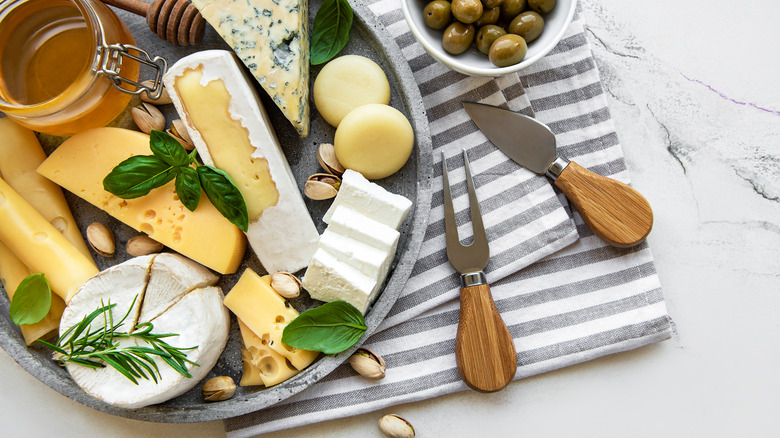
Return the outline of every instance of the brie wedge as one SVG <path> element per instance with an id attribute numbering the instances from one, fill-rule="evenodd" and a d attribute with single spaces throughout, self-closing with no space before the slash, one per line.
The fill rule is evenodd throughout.
<path id="1" fill-rule="evenodd" d="M 76 383 L 90 395 L 112 405 L 124 408 L 138 408 L 166 401 L 189 390 L 205 377 L 216 363 L 227 342 L 230 322 L 227 310 L 222 303 L 223 295 L 220 289 L 209 285 L 215 283 L 217 278 L 202 267 L 176 254 L 157 254 L 135 258 L 105 270 L 86 282 L 73 297 L 64 311 L 60 326 L 61 334 L 103 305 L 118 304 L 110 311 L 115 325 L 126 315 L 127 317 L 118 331 L 129 332 L 141 315 L 158 315 L 151 320 L 153 326 L 152 333 L 172 333 L 177 335 L 165 338 L 170 345 L 184 348 L 197 347 L 187 351 L 187 358 L 200 366 L 188 364 L 187 369 L 192 376 L 188 378 L 181 375 L 158 357 L 153 357 L 161 376 L 157 381 L 137 378 L 137 385 L 110 366 L 96 369 L 68 362 L 66 367 Z M 120 346 L 136 345 L 148 347 L 148 344 L 134 337 L 118 339 Z M 92 329 L 100 327 L 105 321 L 101 316 L 93 320 Z M 165 300 L 171 300 L 163 310 Z"/>

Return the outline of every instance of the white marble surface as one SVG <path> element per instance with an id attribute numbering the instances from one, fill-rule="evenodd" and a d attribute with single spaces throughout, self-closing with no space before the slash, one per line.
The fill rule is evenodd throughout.
<path id="1" fill-rule="evenodd" d="M 375 421 L 385 413 L 396 412 L 414 423 L 420 437 L 484 436 L 487 431 L 510 436 L 654 436 L 769 436 L 777 433 L 776 415 L 780 406 L 780 248 L 780 25 L 780 1 L 764 0 L 743 3 L 721 0 L 630 2 L 618 0 L 580 0 L 589 26 L 589 34 L 634 184 L 652 203 L 656 217 L 655 228 L 649 238 L 676 334 L 670 341 L 513 383 L 504 392 L 488 395 L 466 392 L 354 417 L 266 435 L 270 437 L 351 437 L 380 436 Z M 0 436 L 220 437 L 225 435 L 221 422 L 185 425 L 153 424 L 109 416 L 72 402 L 31 377 L 2 352 L 0 358 Z"/>

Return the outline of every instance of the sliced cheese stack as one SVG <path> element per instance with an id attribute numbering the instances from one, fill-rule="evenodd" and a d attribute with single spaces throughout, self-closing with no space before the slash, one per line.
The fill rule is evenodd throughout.
<path id="1" fill-rule="evenodd" d="M 203 161 L 226 172 L 236 183 L 246 202 L 249 215 L 248 240 L 266 270 L 272 274 L 280 271 L 295 272 L 306 267 L 316 248 L 318 233 L 305 204 L 267 115 L 254 90 L 249 84 L 234 56 L 226 51 L 213 50 L 201 52 L 185 57 L 171 67 L 164 79 L 173 101 Z"/>
<path id="2" fill-rule="evenodd" d="M 309 103 L 309 61 L 308 0 L 191 0 L 201 14 L 231 47 L 258 82 L 290 121 L 302 137 L 308 135 L 310 114 Z"/>
<path id="3" fill-rule="evenodd" d="M 137 257 L 103 271 L 85 283 L 74 296 L 63 313 L 60 328 L 61 334 L 81 321 L 83 317 L 107 303 L 117 304 L 110 312 L 116 325 L 126 313 L 127 317 L 118 331 L 129 332 L 136 323 L 150 322 L 154 325 L 152 333 L 173 333 L 179 336 L 164 338 L 170 345 L 184 348 L 198 346 L 187 352 L 187 358 L 200 366 L 188 364 L 187 368 L 192 377 L 187 379 L 158 358 L 154 358 L 161 375 L 158 381 L 138 379 L 138 386 L 111 367 L 95 369 L 68 362 L 66 367 L 76 383 L 89 394 L 107 403 L 124 408 L 137 408 L 166 401 L 186 392 L 204 378 L 216 363 L 227 342 L 229 327 L 229 315 L 222 303 L 223 296 L 221 290 L 213 285 L 217 279 L 210 271 L 177 254 L 160 254 Z M 119 340 L 120 345 L 149 345 L 132 337 Z M 104 322 L 100 316 L 91 323 L 93 331 Z"/>
<path id="4" fill-rule="evenodd" d="M 243 233 L 220 214 L 203 192 L 197 209 L 193 212 L 187 210 L 177 197 L 174 180 L 142 197 L 128 200 L 119 198 L 104 190 L 102 181 L 116 165 L 133 155 L 150 155 L 149 136 L 138 132 L 117 128 L 105 128 L 94 129 L 80 133 L 63 142 L 38 168 L 39 173 L 133 228 L 148 235 L 155 240 L 184 255 L 222 274 L 234 273 L 243 258 L 246 242 Z"/>
<path id="5" fill-rule="evenodd" d="M 379 291 L 386 277 L 395 254 L 400 235 L 398 231 L 412 205 L 411 201 L 401 195 L 393 194 L 376 184 L 370 182 L 357 172 L 348 169 L 344 174 L 338 195 L 323 219 L 330 224 L 321 237 L 316 251 L 302 280 L 303 286 L 314 299 L 328 302 L 338 300 L 345 300 L 364 313 Z"/>
<path id="6" fill-rule="evenodd" d="M 241 386 L 259 385 L 272 386 L 286 380 L 301 371 L 317 358 L 318 352 L 297 349 L 284 344 L 281 339 L 285 326 L 299 315 L 294 308 L 288 306 L 283 298 L 275 292 L 271 286 L 271 275 L 261 277 L 248 268 L 225 298 L 224 303 L 238 318 L 243 344 L 242 355 L 244 367 L 244 372 L 240 382 Z"/>

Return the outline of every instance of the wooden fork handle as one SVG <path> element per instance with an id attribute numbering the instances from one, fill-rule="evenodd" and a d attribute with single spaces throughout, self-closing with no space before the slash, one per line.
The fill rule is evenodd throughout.
<path id="1" fill-rule="evenodd" d="M 636 190 L 616 180 L 599 175 L 586 169 L 574 162 L 570 162 L 559 175 L 554 183 L 572 203 L 590 229 L 608 244 L 617 247 L 631 247 L 643 242 L 650 232 L 653 224 L 653 212 L 647 200 Z"/>
<path id="2" fill-rule="evenodd" d="M 516 354 L 513 340 L 493 301 L 489 285 L 484 284 L 461 288 L 460 301 L 461 305 L 459 323 L 456 340 L 456 357 L 459 374 L 465 383 L 474 390 L 482 392 L 493 392 L 504 388 L 514 377 L 517 366 Z"/>

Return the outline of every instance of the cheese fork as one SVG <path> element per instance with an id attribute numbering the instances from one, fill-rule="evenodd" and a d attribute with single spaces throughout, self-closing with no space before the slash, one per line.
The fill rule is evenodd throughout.
<path id="1" fill-rule="evenodd" d="M 461 275 L 460 303 L 461 307 L 456 342 L 456 360 L 459 373 L 463 381 L 474 390 L 482 392 L 493 392 L 502 389 L 511 381 L 515 374 L 517 361 L 513 340 L 495 305 L 483 270 L 487 265 L 489 258 L 489 248 L 472 177 L 467 153 L 464 148 L 463 153 L 468 191 L 472 226 L 474 238 L 470 245 L 463 245 L 459 240 L 445 156 L 442 151 L 442 165 L 447 256 L 451 264 Z"/>

